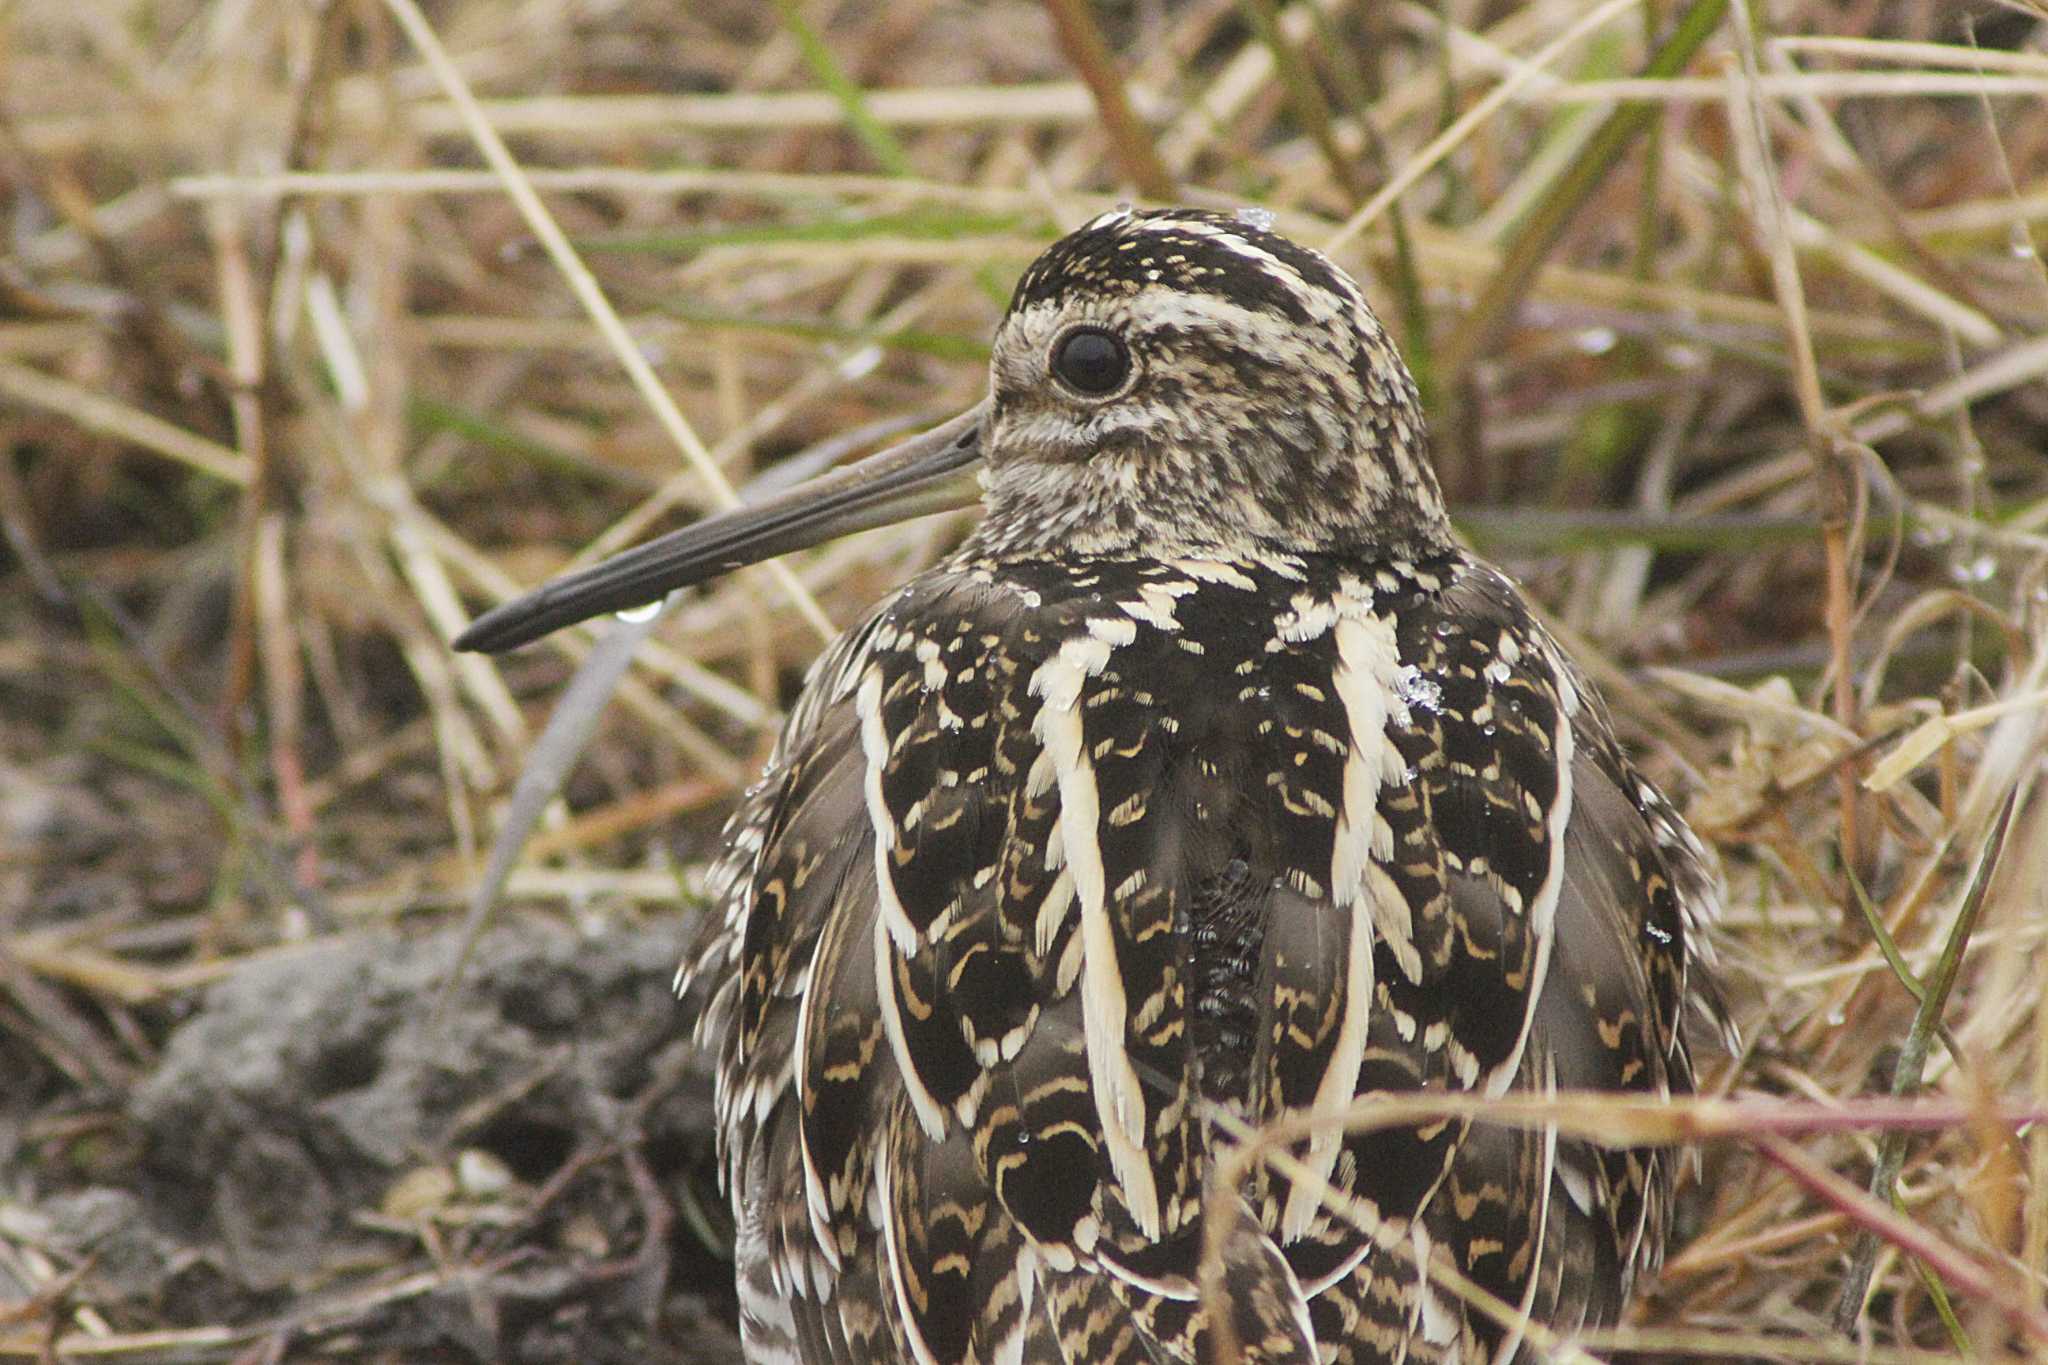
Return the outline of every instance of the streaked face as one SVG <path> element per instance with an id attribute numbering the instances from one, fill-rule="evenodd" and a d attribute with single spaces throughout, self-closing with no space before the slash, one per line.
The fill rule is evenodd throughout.
<path id="1" fill-rule="evenodd" d="M 1441 518 L 1411 380 L 1355 283 L 1321 256 L 1231 215 L 1183 211 L 1105 214 L 1054 245 L 1025 272 L 997 337 L 991 367 L 993 406 L 984 442 L 992 517 L 1054 519 L 1063 537 L 1099 540 L 1104 551 L 1136 536 L 1234 547 L 1247 539 L 1311 550 L 1343 542 L 1346 528 L 1396 500 Z"/>

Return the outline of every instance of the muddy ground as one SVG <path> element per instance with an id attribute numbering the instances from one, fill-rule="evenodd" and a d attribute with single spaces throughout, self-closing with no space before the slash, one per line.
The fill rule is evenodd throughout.
<path id="1" fill-rule="evenodd" d="M 678 916 L 594 924 L 587 933 L 542 916 L 509 916 L 483 937 L 458 984 L 442 996 L 460 931 L 412 932 L 400 925 L 322 935 L 255 954 L 189 997 L 110 1012 L 97 1009 L 90 992 L 32 977 L 17 955 L 0 955 L 12 1002 L 0 1010 L 0 1243 L 0 1295 L 9 1328 L 71 1326 L 81 1305 L 106 1323 L 123 1359 L 161 1361 L 337 1356 L 360 1360 L 721 1362 L 741 1359 L 732 1330 L 726 1219 L 710 1165 L 708 1073 L 669 985 L 679 941 Z M 77 802 L 24 800 L 34 784 L 18 770 L 6 804 L 13 834 L 40 833 L 45 850 L 82 836 Z"/>

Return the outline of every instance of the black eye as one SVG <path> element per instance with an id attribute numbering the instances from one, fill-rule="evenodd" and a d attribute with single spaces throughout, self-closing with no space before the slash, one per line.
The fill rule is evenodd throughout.
<path id="1" fill-rule="evenodd" d="M 1094 398 L 1108 394 L 1121 387 L 1130 374 L 1131 362 L 1128 350 L 1120 339 L 1106 330 L 1083 328 L 1068 333 L 1056 344 L 1050 366 L 1057 379 L 1077 392 Z"/>

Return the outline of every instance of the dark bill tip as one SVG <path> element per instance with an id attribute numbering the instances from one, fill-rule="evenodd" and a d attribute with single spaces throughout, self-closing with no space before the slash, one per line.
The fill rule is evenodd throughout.
<path id="1" fill-rule="evenodd" d="M 847 534 L 971 504 L 979 494 L 973 474 L 980 461 L 983 403 L 917 437 L 757 503 L 731 509 L 543 585 L 478 617 L 453 643 L 457 650 L 498 653 L 519 647 L 569 624 L 658 602 L 673 590 L 698 584 L 743 567 Z"/>

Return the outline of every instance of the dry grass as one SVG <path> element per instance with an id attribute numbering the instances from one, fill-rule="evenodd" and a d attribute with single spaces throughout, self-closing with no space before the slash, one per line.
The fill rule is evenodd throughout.
<path id="1" fill-rule="evenodd" d="M 0 11 L 0 441 L 0 1031 L 25 1083 L 1 1152 L 0 1262 L 47 1293 L 0 1318 L 0 1353 L 226 1358 L 263 1337 L 258 1324 L 112 1319 L 4 1219 L 9 1200 L 119 1174 L 119 1154 L 81 1152 L 79 1130 L 105 1131 L 197 989 L 278 946 L 385 923 L 452 924 L 538 720 L 588 641 L 577 631 L 501 664 L 446 649 L 471 614 L 552 572 L 706 509 L 782 458 L 869 422 L 968 402 L 1006 284 L 1047 239 L 1145 183 L 1195 203 L 1268 205 L 1284 229 L 1367 275 L 1427 388 L 1445 481 L 1470 537 L 1525 578 L 1596 672 L 1639 750 L 1724 855 L 1731 892 L 1717 947 L 1747 1053 L 1706 1062 L 1717 1108 L 1659 1131 L 1709 1134 L 1686 1242 L 1635 1319 L 1584 1350 L 1713 1359 L 2048 1359 L 2048 1130 L 2016 1121 L 2048 1104 L 2048 804 L 2037 798 L 2048 682 L 2048 294 L 2034 226 L 2048 216 L 2048 25 L 2033 4 L 1780 0 L 1759 12 L 1679 0 L 1541 0 L 1525 5 L 1203 0 L 1118 6 L 443 0 L 427 14 L 453 65 L 429 63 L 405 4 L 24 0 Z M 818 632 L 937 554 L 957 526 L 879 532 L 725 584 L 683 606 L 639 655 L 556 819 L 507 894 L 581 920 L 671 914 L 670 853 L 702 861 L 720 808 L 754 768 Z M 1924 1093 L 1939 1107 L 1909 1132 L 1853 1098 Z M 471 134 L 466 84 L 538 197 Z M 2003 810 L 2011 824 L 1978 900 L 1967 894 Z M 1838 1310 L 1860 1265 L 1874 1276 L 1865 1312 Z M 1898 1172 L 1891 1199 L 1859 1197 L 1881 1166 Z"/>

